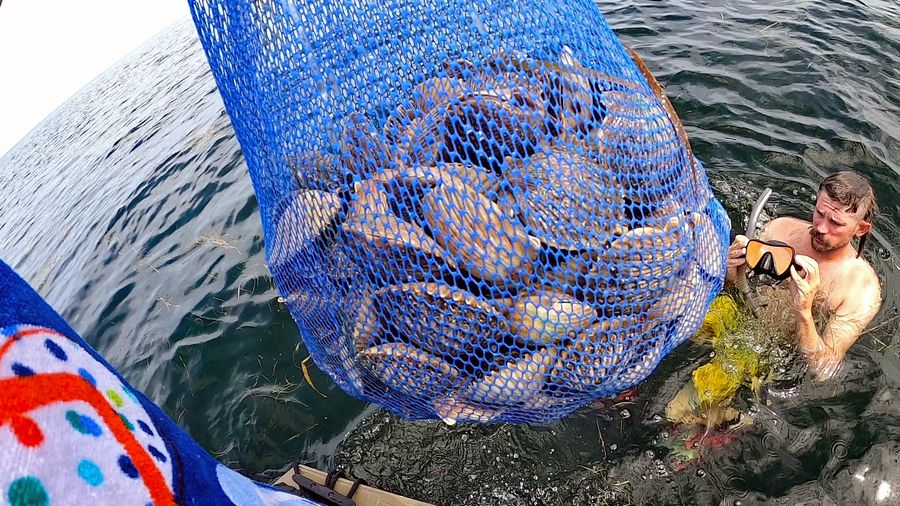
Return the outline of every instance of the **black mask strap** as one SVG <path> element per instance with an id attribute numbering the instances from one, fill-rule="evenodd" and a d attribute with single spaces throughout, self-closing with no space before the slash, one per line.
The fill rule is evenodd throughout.
<path id="1" fill-rule="evenodd" d="M 862 251 L 863 249 L 868 237 L 868 233 L 867 233 L 860 237 L 857 249 L 857 258 L 861 257 Z"/>

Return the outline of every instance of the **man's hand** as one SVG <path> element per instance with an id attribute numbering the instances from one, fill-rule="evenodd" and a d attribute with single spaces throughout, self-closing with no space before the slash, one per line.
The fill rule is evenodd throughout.
<path id="1" fill-rule="evenodd" d="M 746 236 L 740 235 L 736 235 L 734 242 L 729 246 L 727 261 L 727 269 L 726 282 L 735 282 L 737 278 L 737 272 L 738 268 L 746 263 L 746 246 L 749 240 Z"/>
<path id="2" fill-rule="evenodd" d="M 791 280 L 789 285 L 792 296 L 793 307 L 796 312 L 801 313 L 811 311 L 814 299 L 819 290 L 820 284 L 820 276 L 818 263 L 812 258 L 802 255 L 795 255 L 794 262 L 801 267 L 805 274 L 802 277 L 794 265 L 790 266 Z"/>

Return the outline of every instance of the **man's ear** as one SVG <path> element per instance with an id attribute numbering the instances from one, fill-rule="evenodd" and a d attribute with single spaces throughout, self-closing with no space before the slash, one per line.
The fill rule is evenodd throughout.
<path id="1" fill-rule="evenodd" d="M 857 225 L 856 230 L 854 234 L 856 237 L 860 237 L 870 232 L 872 225 L 871 223 L 865 220 L 861 220 Z"/>

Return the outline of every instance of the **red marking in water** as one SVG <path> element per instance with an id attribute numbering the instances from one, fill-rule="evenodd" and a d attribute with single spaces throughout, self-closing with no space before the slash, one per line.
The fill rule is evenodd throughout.
<path id="1" fill-rule="evenodd" d="M 712 432 L 704 436 L 704 432 L 697 432 L 695 435 L 685 440 L 684 443 L 686 448 L 691 449 L 699 448 L 701 446 L 707 446 L 716 449 L 722 448 L 737 439 L 737 436 L 732 434 Z"/>
<path id="2" fill-rule="evenodd" d="M 100 416 L 117 441 L 121 444 L 137 470 L 154 503 L 158 505 L 174 504 L 174 498 L 161 473 L 148 453 L 125 426 L 123 421 L 102 395 L 86 380 L 80 376 L 68 373 L 52 373 L 4 379 L 0 379 L 0 426 L 9 423 L 22 425 L 22 420 L 33 422 L 25 417 L 26 413 L 47 405 L 64 402 L 81 401 L 88 403 Z M 0 359 L 7 347 L 8 341 L 0 351 Z"/>

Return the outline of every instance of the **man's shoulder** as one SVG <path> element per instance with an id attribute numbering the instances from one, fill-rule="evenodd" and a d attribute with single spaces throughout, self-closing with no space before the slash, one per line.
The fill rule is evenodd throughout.
<path id="1" fill-rule="evenodd" d="M 762 237 L 767 240 L 784 240 L 794 233 L 798 230 L 804 230 L 810 225 L 809 222 L 795 218 L 794 217 L 777 217 L 768 222 L 764 227 Z"/>
<path id="2" fill-rule="evenodd" d="M 868 261 L 861 257 L 857 257 L 848 261 L 846 269 L 846 280 L 852 285 L 859 288 L 874 289 L 880 290 L 880 283 L 877 275 L 873 267 Z"/>
<path id="3" fill-rule="evenodd" d="M 841 273 L 838 278 L 842 286 L 843 302 L 850 302 L 850 306 L 868 308 L 880 306 L 881 302 L 881 287 L 879 279 L 872 265 L 863 258 L 854 258 L 847 261 L 841 268 Z"/>
<path id="4" fill-rule="evenodd" d="M 771 220 L 767 226 L 771 226 L 779 228 L 789 228 L 806 227 L 810 225 L 808 221 L 788 216 L 780 216 L 782 217 L 777 217 Z"/>

